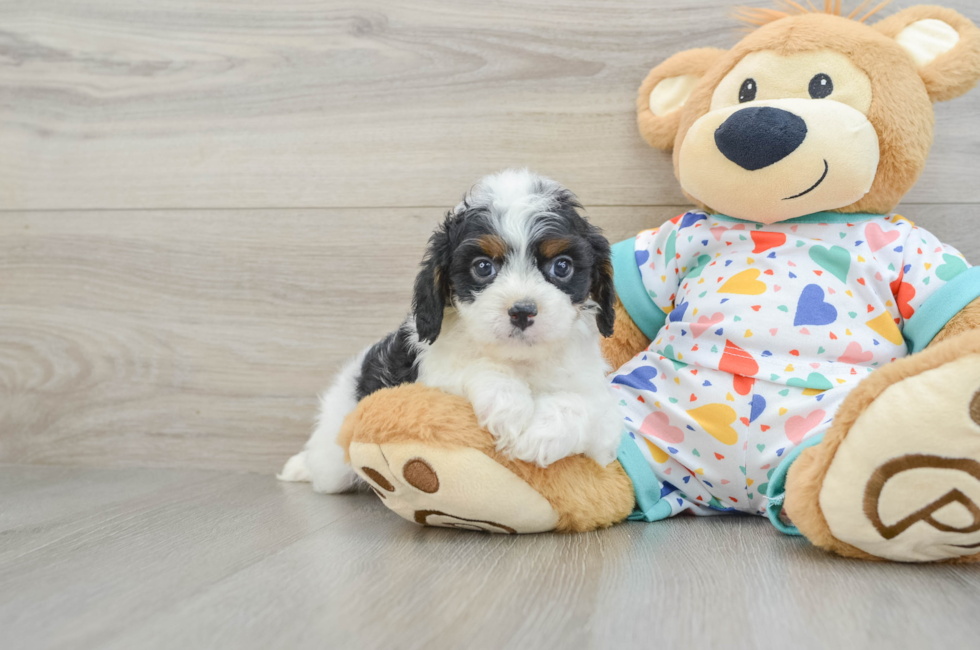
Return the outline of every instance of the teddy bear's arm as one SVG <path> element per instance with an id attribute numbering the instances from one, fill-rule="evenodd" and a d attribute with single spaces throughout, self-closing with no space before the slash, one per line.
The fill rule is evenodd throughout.
<path id="1" fill-rule="evenodd" d="M 616 243 L 611 248 L 616 292 L 614 334 L 602 342 L 602 353 L 613 369 L 617 369 L 648 347 L 666 321 L 667 315 L 673 308 L 681 271 L 679 261 L 682 256 L 677 254 L 676 230 L 684 215 L 680 215 L 654 230 L 645 231 L 636 237 Z M 639 268 L 639 264 L 658 269 L 659 275 L 652 276 L 653 287 L 647 287 Z"/>
<path id="2" fill-rule="evenodd" d="M 649 346 L 650 341 L 633 321 L 621 301 L 617 297 L 615 305 L 615 327 L 613 335 L 602 340 L 602 354 L 613 369 L 618 369 L 640 352 Z"/>
<path id="3" fill-rule="evenodd" d="M 930 345 L 934 345 L 953 336 L 973 330 L 980 330 L 980 298 L 977 298 L 952 318 L 934 338 Z"/>
<path id="4" fill-rule="evenodd" d="M 904 245 L 898 291 L 893 289 L 901 315 L 906 319 L 901 330 L 911 353 L 920 353 L 932 343 L 947 339 L 956 334 L 980 327 L 976 313 L 970 306 L 980 297 L 980 267 L 971 267 L 960 252 L 939 240 L 935 235 L 920 227 L 913 226 Z"/>

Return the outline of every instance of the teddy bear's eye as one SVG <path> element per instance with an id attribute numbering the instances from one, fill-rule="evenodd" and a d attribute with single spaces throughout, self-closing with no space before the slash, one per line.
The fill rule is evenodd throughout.
<path id="1" fill-rule="evenodd" d="M 819 73 L 810 80 L 809 87 L 809 93 L 812 99 L 822 99 L 827 97 L 832 93 L 834 88 L 833 83 L 830 77 L 823 73 Z"/>
<path id="2" fill-rule="evenodd" d="M 739 102 L 742 103 L 749 102 L 755 100 L 757 92 L 757 85 L 754 79 L 748 77 L 742 84 L 739 91 Z"/>

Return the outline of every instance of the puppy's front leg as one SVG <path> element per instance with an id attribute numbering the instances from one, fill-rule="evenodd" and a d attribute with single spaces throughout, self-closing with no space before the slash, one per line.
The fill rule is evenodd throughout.
<path id="1" fill-rule="evenodd" d="M 539 396 L 536 401 L 534 417 L 527 429 L 514 447 L 514 457 L 528 462 L 532 462 L 544 467 L 570 455 L 584 452 L 593 419 L 583 396 L 575 393 L 554 393 Z"/>
<path id="2" fill-rule="evenodd" d="M 484 364 L 471 372 L 464 385 L 466 395 L 473 407 L 480 425 L 489 430 L 496 440 L 499 451 L 513 455 L 513 449 L 534 415 L 534 402 L 530 388 L 527 383 L 513 374 L 506 367 Z"/>
<path id="3" fill-rule="evenodd" d="M 624 421 L 615 401 L 608 397 L 604 390 L 602 394 L 594 395 L 590 401 L 590 429 L 585 448 L 584 453 L 602 466 L 606 466 L 616 458 L 624 430 Z"/>

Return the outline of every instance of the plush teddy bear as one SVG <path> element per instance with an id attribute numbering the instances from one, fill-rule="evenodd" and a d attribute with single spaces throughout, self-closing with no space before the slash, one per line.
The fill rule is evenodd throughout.
<path id="1" fill-rule="evenodd" d="M 654 68 L 639 89 L 639 131 L 652 146 L 673 151 L 674 170 L 685 193 L 699 208 L 613 247 L 618 316 L 603 351 L 615 371 L 608 382 L 621 407 L 625 431 L 617 462 L 605 467 L 578 455 L 542 468 L 500 455 L 464 400 L 418 384 L 383 390 L 365 399 L 346 421 L 339 438 L 353 466 L 389 508 L 414 523 L 511 533 L 591 530 L 629 519 L 655 521 L 683 513 L 702 515 L 738 512 L 766 515 L 778 529 L 846 556 L 903 561 L 980 560 L 980 271 L 924 229 L 891 212 L 921 174 L 933 139 L 933 102 L 954 99 L 980 79 L 980 31 L 959 13 L 939 7 L 916 6 L 873 24 L 840 15 L 828 1 L 825 13 L 788 3 L 788 11 L 753 10 L 744 17 L 758 27 L 731 50 L 698 49 L 681 52 Z"/>

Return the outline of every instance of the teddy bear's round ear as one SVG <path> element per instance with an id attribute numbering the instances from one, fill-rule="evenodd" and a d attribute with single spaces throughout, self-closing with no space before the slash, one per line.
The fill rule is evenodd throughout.
<path id="1" fill-rule="evenodd" d="M 926 87 L 928 94 L 934 102 L 950 100 L 963 94 L 972 88 L 980 78 L 980 30 L 969 20 L 953 10 L 934 6 L 916 6 L 902 11 L 875 24 L 874 28 L 894 40 L 910 54 Z"/>
<path id="2" fill-rule="evenodd" d="M 638 124 L 643 137 L 653 147 L 665 150 L 671 150 L 679 129 L 681 108 L 700 79 L 710 67 L 726 51 L 713 48 L 701 48 L 684 51 L 676 54 L 652 69 L 640 86 L 637 101 Z"/>

